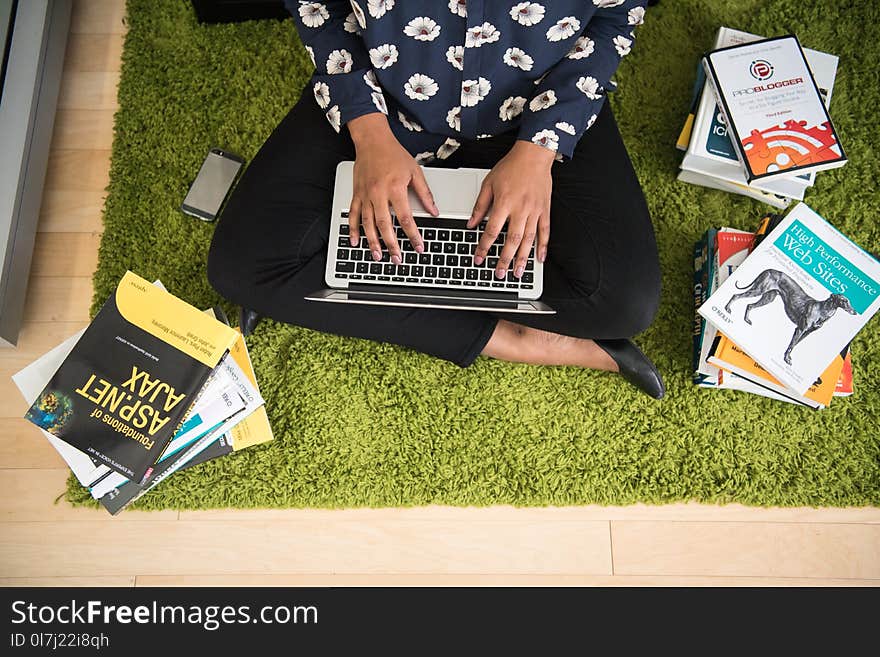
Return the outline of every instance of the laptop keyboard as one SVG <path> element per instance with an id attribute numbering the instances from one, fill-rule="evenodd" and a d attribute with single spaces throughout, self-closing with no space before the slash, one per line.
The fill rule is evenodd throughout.
<path id="1" fill-rule="evenodd" d="M 396 265 L 390 261 L 390 254 L 383 244 L 382 261 L 374 261 L 366 238 L 362 233 L 359 246 L 353 247 L 349 239 L 348 213 L 343 211 L 336 251 L 335 274 L 337 278 L 371 283 L 437 285 L 443 285 L 511 291 L 534 289 L 534 244 L 522 278 L 516 278 L 512 267 L 503 279 L 495 278 L 495 270 L 507 233 L 503 231 L 489 250 L 487 257 L 481 265 L 474 264 L 473 256 L 485 223 L 472 230 L 466 229 L 464 220 L 427 217 L 417 217 L 416 221 L 423 239 L 425 250 L 420 254 L 416 252 L 402 228 L 396 227 L 397 237 L 401 250 L 402 264 Z"/>

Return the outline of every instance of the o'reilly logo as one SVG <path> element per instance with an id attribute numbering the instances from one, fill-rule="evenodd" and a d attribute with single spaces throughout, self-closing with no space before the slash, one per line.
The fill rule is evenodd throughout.
<path id="1" fill-rule="evenodd" d="M 768 61 L 761 59 L 751 62 L 749 70 L 751 75 L 757 80 L 762 81 L 769 79 L 773 74 L 774 68 Z"/>

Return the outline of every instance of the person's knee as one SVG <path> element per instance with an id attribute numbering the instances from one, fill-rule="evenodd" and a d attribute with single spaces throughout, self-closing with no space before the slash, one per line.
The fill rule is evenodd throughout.
<path id="1" fill-rule="evenodd" d="M 630 270 L 630 275 L 620 282 L 618 289 L 614 295 L 615 300 L 613 311 L 622 336 L 631 337 L 645 330 L 652 324 L 659 308 L 661 292 L 661 279 L 659 265 L 655 260 Z"/>
<path id="2" fill-rule="evenodd" d="M 222 297 L 233 302 L 240 303 L 249 285 L 249 281 L 253 279 L 253 273 L 248 270 L 248 264 L 254 260 L 247 252 L 247 245 L 238 240 L 228 223 L 224 226 L 218 223 L 209 248 L 207 262 L 207 277 L 210 284 Z M 223 216 L 224 221 L 233 221 L 234 217 Z"/>

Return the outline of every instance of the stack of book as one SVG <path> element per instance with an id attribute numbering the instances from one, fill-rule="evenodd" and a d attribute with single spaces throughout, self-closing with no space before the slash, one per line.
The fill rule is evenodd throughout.
<path id="1" fill-rule="evenodd" d="M 219 308 L 202 312 L 166 291 L 160 282 L 153 284 L 128 271 L 90 325 L 12 376 L 30 406 L 24 418 L 37 425 L 77 478 L 107 510 L 114 515 L 179 470 L 273 439 L 268 418 L 242 335 L 228 325 Z"/>
<path id="2" fill-rule="evenodd" d="M 754 234 L 728 228 L 710 229 L 694 247 L 694 289 L 695 313 L 693 352 L 694 383 L 700 387 L 736 389 L 818 409 L 826 408 L 834 397 L 852 395 L 853 381 L 849 343 L 880 307 L 880 262 L 848 239 L 804 203 L 797 203 L 784 214 L 765 217 Z"/>
<path id="3" fill-rule="evenodd" d="M 842 165 L 846 161 L 827 113 L 836 77 L 838 58 L 833 55 L 800 47 L 795 37 L 768 39 L 722 26 L 717 33 L 714 52 L 700 62 L 689 114 L 675 146 L 685 152 L 678 177 L 680 181 L 748 196 L 778 208 L 785 208 L 794 201 L 803 200 L 805 191 L 813 185 L 817 171 Z M 719 67 L 710 66 L 713 57 L 724 58 Z M 746 150 L 761 157 L 742 158 Z"/>

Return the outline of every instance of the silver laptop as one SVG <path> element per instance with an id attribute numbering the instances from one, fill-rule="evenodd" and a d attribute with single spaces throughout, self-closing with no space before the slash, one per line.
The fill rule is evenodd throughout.
<path id="1" fill-rule="evenodd" d="M 425 245 L 424 253 L 417 253 L 400 227 L 396 227 L 403 263 L 394 265 L 386 248 L 381 261 L 373 261 L 367 240 L 362 231 L 359 245 L 353 248 L 349 238 L 348 209 L 352 196 L 353 162 L 345 161 L 337 166 L 325 277 L 328 287 L 306 296 L 307 300 L 342 303 L 477 310 L 499 312 L 553 314 L 554 310 L 539 300 L 543 287 L 543 265 L 534 256 L 534 246 L 523 277 L 515 278 L 512 268 L 503 280 L 495 278 L 495 268 L 506 234 L 502 233 L 490 249 L 488 256 L 480 266 L 474 264 L 473 255 L 486 222 L 471 231 L 466 226 L 487 170 L 469 168 L 449 169 L 422 167 L 440 212 L 438 218 L 428 214 L 411 189 L 408 199 Z"/>

